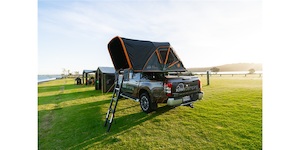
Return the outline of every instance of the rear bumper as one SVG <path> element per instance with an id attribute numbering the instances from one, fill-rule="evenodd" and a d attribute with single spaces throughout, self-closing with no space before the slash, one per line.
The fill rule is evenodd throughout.
<path id="1" fill-rule="evenodd" d="M 198 97 L 197 95 L 198 99 L 188 101 L 184 102 L 183 99 L 183 97 L 179 98 L 168 98 L 167 103 L 167 105 L 172 106 L 188 105 L 193 103 L 199 100 L 202 100 L 204 94 L 203 92 L 199 92 L 198 94 L 197 92 Z"/>
<path id="2" fill-rule="evenodd" d="M 198 100 L 202 100 L 202 99 L 204 95 L 204 94 L 205 93 L 201 92 L 200 91 Z"/>

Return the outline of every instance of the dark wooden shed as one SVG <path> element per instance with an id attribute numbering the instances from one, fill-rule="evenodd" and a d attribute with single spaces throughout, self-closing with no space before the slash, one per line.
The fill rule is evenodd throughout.
<path id="1" fill-rule="evenodd" d="M 112 92 L 114 89 L 115 73 L 115 69 L 112 67 L 98 67 L 95 74 L 95 90 L 101 90 L 103 92 Z"/>
<path id="2" fill-rule="evenodd" d="M 87 80 L 88 78 L 88 74 L 92 73 L 96 73 L 96 70 L 83 70 L 82 76 L 83 82 L 82 80 L 83 84 L 87 85 L 88 84 Z"/>

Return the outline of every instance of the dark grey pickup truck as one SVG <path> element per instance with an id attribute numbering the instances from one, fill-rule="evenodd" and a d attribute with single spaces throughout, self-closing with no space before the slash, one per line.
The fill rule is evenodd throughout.
<path id="1" fill-rule="evenodd" d="M 203 95 L 201 82 L 199 78 L 195 76 L 184 76 L 179 74 L 175 75 L 170 75 L 167 73 L 157 73 L 149 72 L 139 73 L 135 73 L 131 70 L 125 69 L 123 74 L 124 78 L 121 95 L 123 97 L 132 99 L 139 102 L 142 110 L 147 113 L 157 109 L 157 103 L 166 103 L 171 106 L 177 106 L 184 105 L 193 107 L 193 103 L 198 100 L 202 99 Z"/>
<path id="2" fill-rule="evenodd" d="M 195 76 L 190 76 L 182 75 L 187 71 L 179 57 L 169 42 L 155 42 L 131 39 L 115 36 L 108 44 L 108 50 L 115 68 L 116 72 L 123 72 L 121 76 L 123 80 L 123 82 L 120 94 L 123 97 L 132 99 L 139 102 L 143 111 L 149 113 L 157 108 L 157 103 L 166 103 L 171 106 L 177 106 L 184 105 L 193 107 L 193 103 L 198 100 L 202 99 L 203 95 L 201 83 L 200 79 Z"/>

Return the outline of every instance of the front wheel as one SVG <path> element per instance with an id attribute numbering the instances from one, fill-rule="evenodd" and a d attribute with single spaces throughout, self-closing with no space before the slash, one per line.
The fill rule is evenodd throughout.
<path id="1" fill-rule="evenodd" d="M 148 94 L 146 93 L 142 93 L 140 96 L 140 104 L 142 111 L 147 112 L 145 113 L 149 113 L 151 112 L 157 108 L 157 103 L 151 101 L 151 100 Z"/>

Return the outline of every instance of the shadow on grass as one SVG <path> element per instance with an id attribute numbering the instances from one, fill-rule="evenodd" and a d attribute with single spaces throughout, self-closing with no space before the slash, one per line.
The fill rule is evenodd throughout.
<path id="1" fill-rule="evenodd" d="M 135 107 L 140 106 L 139 102 L 138 104 L 134 105 L 124 108 L 118 109 L 117 107 L 117 112 L 121 112 L 127 109 L 129 109 Z M 107 113 L 103 114 L 106 115 L 106 114 Z M 125 99 L 124 98 L 124 100 L 125 100 Z"/>
<path id="2" fill-rule="evenodd" d="M 100 126 L 99 124 L 102 120 L 100 113 L 101 111 L 100 106 L 106 104 L 110 102 L 110 100 L 102 100 L 104 101 L 99 101 L 87 103 L 79 105 L 69 106 L 71 107 L 65 107 L 61 109 L 39 111 L 38 142 L 38 149 L 67 149 L 68 147 L 72 147 L 75 143 L 80 143 L 85 140 L 93 138 L 98 135 Z"/>
<path id="3" fill-rule="evenodd" d="M 116 116 L 110 132 L 106 132 L 107 128 L 103 126 L 105 115 L 101 112 L 106 112 L 111 99 L 110 98 L 111 94 L 104 94 L 101 100 L 95 100 L 94 96 L 100 96 L 101 92 L 94 90 L 64 94 L 59 94 L 51 96 L 38 97 L 39 107 L 49 104 L 57 104 L 60 109 L 42 109 L 38 111 L 38 149 L 79 149 L 92 147 L 100 143 L 100 146 L 112 144 L 117 141 L 113 135 L 127 133 L 134 127 L 148 120 L 150 120 L 168 111 L 173 108 L 167 106 L 159 107 L 156 112 L 149 114 L 142 112 L 135 113 L 120 117 Z M 135 105 L 117 110 L 117 113 L 137 106 L 139 105 Z M 74 88 L 80 88 L 75 85 L 70 85 L 70 87 L 75 86 Z M 56 88 L 61 86 L 52 86 Z M 90 97 L 92 99 L 85 99 Z"/>
<path id="4" fill-rule="evenodd" d="M 110 132 L 106 132 L 107 128 L 103 126 L 105 121 L 104 119 L 99 122 L 99 124 L 98 129 L 94 131 L 97 132 L 97 136 L 95 136 L 80 142 L 70 147 L 67 148 L 72 149 L 87 149 L 92 147 L 98 144 L 100 144 L 103 146 L 118 142 L 118 139 L 114 137 L 114 135 L 122 133 L 123 134 L 127 132 L 132 128 L 144 122 L 152 119 L 156 117 L 165 113 L 173 108 L 166 105 L 167 106 L 159 107 L 156 112 L 152 112 L 151 114 L 147 114 L 143 112 L 140 112 L 123 116 L 119 118 L 115 118 L 115 119 L 112 125 Z M 134 106 L 129 106 L 132 107 L 136 107 L 136 105 Z M 116 110 L 118 111 L 116 112 L 120 111 L 122 110 Z M 125 108 L 123 109 L 127 109 L 129 108 Z M 102 117 L 103 118 L 106 116 Z"/>
<path id="5" fill-rule="evenodd" d="M 95 96 L 100 96 L 101 94 L 102 96 L 101 91 L 97 90 L 91 90 L 87 91 L 77 92 L 69 93 L 65 94 L 61 93 L 58 92 L 58 94 L 49 96 L 42 96 L 38 97 L 38 104 L 40 105 L 45 104 L 58 103 L 72 100 L 84 98 Z"/>
<path id="6" fill-rule="evenodd" d="M 202 87 L 206 87 L 210 85 L 204 84 L 206 85 L 202 85 Z"/>
<path id="7" fill-rule="evenodd" d="M 126 116 L 121 117 L 116 119 L 116 124 L 113 124 L 111 128 L 111 133 L 115 133 L 122 132 L 131 128 L 144 122 L 148 120 L 150 120 L 160 115 L 161 115 L 170 110 L 174 108 L 166 105 L 162 107 L 158 107 L 156 111 L 149 114 L 147 114 L 143 112 L 142 111 L 134 114 L 130 114 Z"/>
<path id="8" fill-rule="evenodd" d="M 60 91 L 61 87 L 64 86 L 64 90 L 77 89 L 92 87 L 94 87 L 94 85 L 82 85 L 68 84 L 64 84 L 66 85 L 62 85 L 48 86 L 42 86 L 38 87 L 38 91 L 39 93 L 48 92 L 56 91 Z"/>

